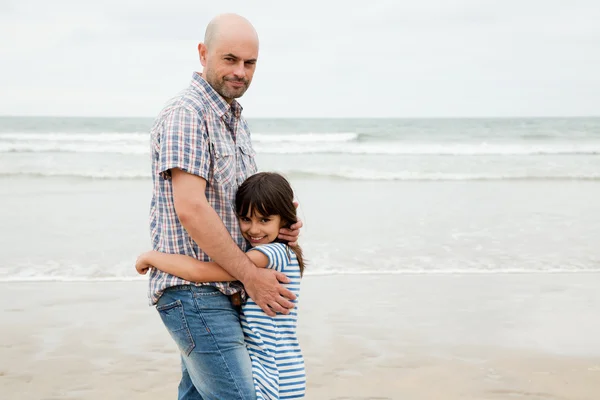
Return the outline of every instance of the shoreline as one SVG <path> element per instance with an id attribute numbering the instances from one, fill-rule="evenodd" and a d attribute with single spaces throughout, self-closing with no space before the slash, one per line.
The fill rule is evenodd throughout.
<path id="1" fill-rule="evenodd" d="M 306 277 L 303 281 L 299 310 L 299 336 L 307 367 L 307 399 L 401 399 L 506 399 L 510 398 L 592 400 L 600 394 L 600 322 L 594 317 L 600 304 L 600 273 L 560 275 L 499 275 L 443 276 L 439 275 Z M 103 399 L 107 398 L 150 399 L 174 398 L 180 373 L 176 348 L 147 299 L 145 281 L 131 282 L 44 282 L 0 283 L 0 312 L 3 322 L 0 349 L 0 388 L 7 398 L 32 399 Z"/>
<path id="2" fill-rule="evenodd" d="M 392 279 L 399 279 L 403 277 L 438 277 L 451 279 L 456 278 L 484 277 L 511 276 L 517 277 L 564 276 L 574 279 L 582 275 L 600 276 L 600 270 L 502 270 L 498 271 L 474 270 L 448 271 L 444 270 L 424 271 L 379 271 L 372 271 L 309 271 L 305 272 L 304 277 L 310 279 L 330 278 L 351 279 L 356 279 L 360 277 L 388 277 Z M 121 277 L 78 277 L 70 278 L 58 276 L 36 277 L 16 277 L 0 278 L 0 287 L 5 284 L 9 285 L 16 284 L 44 284 L 48 283 L 57 284 L 105 284 L 113 283 L 117 284 L 128 283 L 138 284 L 147 282 L 147 276 L 132 275 Z"/>

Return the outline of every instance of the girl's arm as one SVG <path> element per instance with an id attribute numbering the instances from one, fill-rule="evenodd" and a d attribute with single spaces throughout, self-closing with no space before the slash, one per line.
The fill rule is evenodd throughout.
<path id="1" fill-rule="evenodd" d="M 212 282 L 235 281 L 237 280 L 214 262 L 203 262 L 189 256 L 178 254 L 169 254 L 156 251 L 149 251 L 139 256 L 136 262 L 136 270 L 141 274 L 146 274 L 149 268 L 153 267 L 170 274 L 192 282 Z M 255 265 L 260 268 L 265 268 L 268 264 L 268 257 L 259 251 L 249 251 L 246 254 Z"/>

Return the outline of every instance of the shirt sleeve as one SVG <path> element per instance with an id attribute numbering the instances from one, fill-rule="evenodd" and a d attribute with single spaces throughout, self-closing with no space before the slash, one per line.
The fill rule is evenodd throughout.
<path id="1" fill-rule="evenodd" d="M 165 120 L 160 138 L 159 163 L 159 168 L 161 176 L 165 179 L 169 179 L 171 175 L 170 170 L 174 168 L 178 168 L 188 173 L 199 176 L 208 180 L 210 163 L 209 142 L 205 127 L 201 120 L 201 116 L 195 111 L 184 108 L 177 108 L 170 113 Z"/>
<path id="2" fill-rule="evenodd" d="M 255 247 L 251 250 L 259 251 L 266 255 L 269 261 L 266 268 L 273 269 L 282 273 L 284 269 L 290 262 L 290 257 L 288 253 L 290 251 L 287 246 L 281 243 L 273 243 L 271 244 L 263 245 Z"/>

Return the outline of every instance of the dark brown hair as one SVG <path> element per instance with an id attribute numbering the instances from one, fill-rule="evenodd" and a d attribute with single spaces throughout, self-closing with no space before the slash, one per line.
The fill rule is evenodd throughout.
<path id="1" fill-rule="evenodd" d="M 297 222 L 296 208 L 293 203 L 294 195 L 293 191 L 288 181 L 281 175 L 277 173 L 267 172 L 260 172 L 249 177 L 240 185 L 237 191 L 235 200 L 236 212 L 238 216 L 247 216 L 249 211 L 254 216 L 256 212 L 262 216 L 278 215 L 281 219 L 282 227 L 288 228 L 293 224 Z M 290 249 L 295 253 L 298 260 L 300 271 L 302 276 L 305 265 L 303 258 L 302 251 L 299 245 L 293 246 L 286 246 Z M 288 245 L 287 241 L 278 238 L 274 241 Z"/>

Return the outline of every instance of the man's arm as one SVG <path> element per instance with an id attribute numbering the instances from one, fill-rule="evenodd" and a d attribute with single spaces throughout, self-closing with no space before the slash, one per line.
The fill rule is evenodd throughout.
<path id="1" fill-rule="evenodd" d="M 251 298 L 270 316 L 274 316 L 276 311 L 287 315 L 294 305 L 289 299 L 295 299 L 294 294 L 279 283 L 289 281 L 285 275 L 272 270 L 264 269 L 257 269 L 247 256 L 238 248 L 218 215 L 208 202 L 205 195 L 206 185 L 206 180 L 198 176 L 187 173 L 177 168 L 172 168 L 171 175 L 175 210 L 182 225 L 202 250 L 231 275 L 242 282 Z"/>

